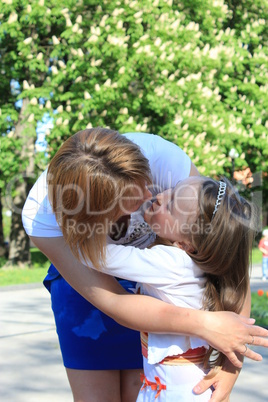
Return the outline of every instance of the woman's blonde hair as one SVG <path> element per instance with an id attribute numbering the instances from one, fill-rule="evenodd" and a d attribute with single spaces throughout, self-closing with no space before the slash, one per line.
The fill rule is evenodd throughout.
<path id="1" fill-rule="evenodd" d="M 149 164 L 137 145 L 115 131 L 98 127 L 78 132 L 67 140 L 61 147 L 51 161 L 48 168 L 48 196 L 58 223 L 61 228 L 64 238 L 75 256 L 80 260 L 89 258 L 95 267 L 100 268 L 105 260 L 105 253 L 106 237 L 110 229 L 110 225 L 116 221 L 122 211 L 122 204 L 127 197 L 132 197 L 135 188 L 144 189 L 145 183 L 150 184 L 151 180 Z"/>
<path id="2" fill-rule="evenodd" d="M 206 273 L 207 281 L 204 296 L 204 307 L 212 311 L 231 311 L 237 313 L 241 312 L 249 287 L 249 271 L 251 259 L 251 252 L 254 238 L 257 227 L 257 214 L 254 205 L 243 198 L 226 178 L 221 179 L 226 185 L 226 189 L 217 211 L 215 211 L 216 200 L 219 194 L 220 182 L 205 177 L 199 191 L 199 215 L 194 229 L 190 235 L 190 241 L 195 251 L 192 253 L 188 253 L 197 265 Z M 216 353 L 214 364 L 221 365 L 224 357 L 222 354 Z M 207 357 L 207 361 L 214 350 L 211 348 Z M 196 225 L 200 229 L 196 230 Z"/>

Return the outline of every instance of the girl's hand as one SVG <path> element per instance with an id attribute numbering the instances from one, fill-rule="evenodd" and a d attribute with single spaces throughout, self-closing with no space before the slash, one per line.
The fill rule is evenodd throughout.
<path id="1" fill-rule="evenodd" d="M 226 359 L 224 366 L 220 369 L 212 369 L 207 376 L 194 387 L 193 391 L 197 394 L 201 394 L 209 388 L 212 387 L 214 390 L 212 394 L 211 398 L 209 402 L 229 402 L 230 395 L 233 387 L 238 377 L 240 370 L 235 367 Z M 242 356 L 236 356 L 242 362 Z"/>

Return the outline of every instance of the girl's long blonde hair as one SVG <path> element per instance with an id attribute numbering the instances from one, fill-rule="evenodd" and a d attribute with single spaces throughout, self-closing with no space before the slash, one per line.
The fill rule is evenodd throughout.
<path id="1" fill-rule="evenodd" d="M 145 181 L 148 185 L 151 181 L 149 164 L 137 145 L 115 131 L 98 127 L 92 129 L 80 131 L 68 139 L 61 147 L 51 161 L 48 168 L 48 196 L 58 223 L 61 228 L 64 238 L 75 256 L 80 260 L 89 258 L 96 268 L 100 268 L 105 259 L 105 253 L 106 237 L 110 229 L 110 225 L 116 221 L 121 212 L 121 204 L 126 197 L 131 197 L 134 187 L 144 188 Z"/>
<path id="2" fill-rule="evenodd" d="M 252 246 L 257 226 L 257 216 L 255 206 L 239 195 L 237 191 L 226 178 L 221 179 L 226 183 L 226 191 L 222 199 L 218 209 L 214 214 L 217 197 L 219 190 L 219 182 L 206 178 L 200 187 L 199 196 L 199 215 L 196 223 L 200 229 L 193 231 L 190 235 L 190 240 L 196 252 L 188 253 L 197 265 L 205 272 L 207 279 L 204 296 L 204 307 L 209 310 L 214 311 L 231 311 L 237 313 L 241 312 L 249 287 L 249 278 Z M 221 365 L 224 357 L 222 354 L 216 353 L 214 364 Z M 207 361 L 213 351 L 212 347 L 208 353 Z"/>

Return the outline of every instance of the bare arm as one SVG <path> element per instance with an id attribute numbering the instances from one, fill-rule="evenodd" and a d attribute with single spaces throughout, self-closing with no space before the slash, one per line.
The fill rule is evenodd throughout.
<path id="1" fill-rule="evenodd" d="M 266 250 L 264 248 L 260 247 L 259 246 L 259 250 L 264 254 L 266 253 Z"/>
<path id="2" fill-rule="evenodd" d="M 69 248 L 65 243 L 63 237 L 51 238 L 43 238 L 31 237 L 33 242 L 50 260 L 57 268 L 61 274 L 72 287 L 91 303 L 123 325 L 138 330 L 162 333 L 177 333 L 196 336 L 206 340 L 210 345 L 221 351 L 236 365 L 241 366 L 241 362 L 237 358 L 234 352 L 244 351 L 244 344 L 251 341 L 253 334 L 255 338 L 255 345 L 268 346 L 268 339 L 263 339 L 264 336 L 268 336 L 267 330 L 251 325 L 255 321 L 238 316 L 234 313 L 222 312 L 213 313 L 176 307 L 153 298 L 146 296 L 128 294 L 114 278 L 99 272 L 91 270 L 76 260 Z M 261 356 L 255 352 L 248 350 L 246 356 L 254 360 L 261 360 Z"/>
<path id="3" fill-rule="evenodd" d="M 210 376 L 204 378 L 194 389 L 195 392 L 199 394 L 203 392 L 212 386 L 216 389 L 215 390 L 210 400 L 212 402 L 228 402 L 232 390 L 239 375 L 241 369 L 235 366 L 226 358 L 221 370 L 217 372 L 215 376 L 210 377 Z M 250 317 L 251 301 L 251 292 L 249 287 L 247 295 L 241 314 L 246 317 Z M 237 358 L 243 363 L 244 356 L 240 354 L 237 354 Z M 255 344 L 255 338 L 254 341 Z"/>

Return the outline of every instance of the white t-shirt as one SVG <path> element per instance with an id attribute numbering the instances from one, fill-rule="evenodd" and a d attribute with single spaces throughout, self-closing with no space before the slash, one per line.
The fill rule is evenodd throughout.
<path id="1" fill-rule="evenodd" d="M 190 159 L 179 147 L 157 135 L 144 133 L 126 133 L 125 136 L 140 147 L 144 156 L 148 159 L 153 178 L 153 195 L 175 186 L 177 182 L 189 176 L 190 172 L 191 163 Z M 22 219 L 24 228 L 27 234 L 34 237 L 62 237 L 62 232 L 58 225 L 47 195 L 47 169 L 39 178 L 34 185 L 29 193 L 22 212 Z"/>
<path id="2" fill-rule="evenodd" d="M 107 244 L 106 263 L 102 271 L 110 275 L 133 281 L 140 282 L 141 293 L 152 296 L 171 304 L 182 307 L 196 309 L 202 309 L 202 298 L 206 279 L 203 272 L 184 251 L 176 247 L 160 245 L 155 246 L 150 249 L 141 250 L 135 247 Z M 196 337 L 183 336 L 170 334 L 158 334 L 148 333 L 148 363 L 155 364 L 161 361 L 167 356 L 171 356 L 183 353 L 189 349 L 203 346 L 208 347 L 207 343 L 203 340 Z M 93 267 L 90 261 L 84 261 L 84 264 Z"/>

